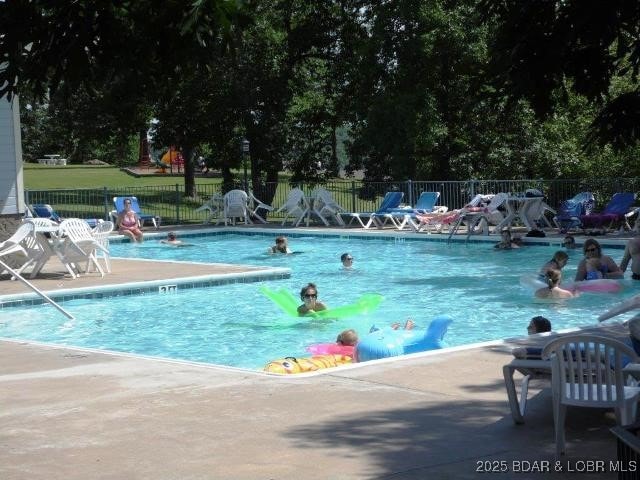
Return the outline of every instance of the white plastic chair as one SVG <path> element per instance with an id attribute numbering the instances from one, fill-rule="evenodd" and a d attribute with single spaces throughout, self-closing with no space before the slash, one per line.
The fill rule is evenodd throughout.
<path id="1" fill-rule="evenodd" d="M 613 408 L 619 425 L 627 425 L 635 421 L 638 402 L 640 398 L 640 387 L 626 385 L 623 369 L 623 361 L 637 362 L 639 358 L 632 348 L 617 340 L 588 334 L 564 336 L 552 341 L 543 348 L 542 359 L 551 359 L 552 381 L 552 397 L 557 457 L 565 453 L 565 443 L 564 426 L 567 406 L 576 406 L 596 408 Z"/>
<path id="2" fill-rule="evenodd" d="M 340 226 L 344 226 L 345 224 L 339 214 L 347 211 L 344 208 L 336 202 L 331 193 L 323 187 L 318 187 L 312 192 L 313 204 L 313 213 L 317 215 L 326 226 L 330 225 L 329 219 L 333 219 Z"/>
<path id="3" fill-rule="evenodd" d="M 96 249 L 96 258 L 102 258 L 107 273 L 111 273 L 111 266 L 109 248 L 109 237 L 114 228 L 113 222 L 109 221 L 103 221 L 98 223 L 96 227 L 92 231 L 93 236 L 94 238 L 102 248 Z"/>
<path id="4" fill-rule="evenodd" d="M 233 225 L 235 225 L 237 219 L 243 219 L 245 224 L 252 223 L 249 217 L 248 208 L 248 196 L 244 190 L 231 190 L 224 195 L 223 202 L 223 216 L 219 218 L 217 224 L 224 220 L 225 227 L 229 222 Z"/>
<path id="5" fill-rule="evenodd" d="M 207 212 L 207 216 L 204 223 L 210 223 L 212 219 L 218 217 L 222 214 L 223 210 L 223 196 L 218 193 L 214 193 L 208 201 L 194 211 L 199 212 Z"/>
<path id="6" fill-rule="evenodd" d="M 90 227 L 84 220 L 72 218 L 64 220 L 60 225 L 60 236 L 65 238 L 58 245 L 56 249 L 56 254 L 74 279 L 80 274 L 79 262 L 86 262 L 85 272 L 90 272 L 90 265 L 94 265 L 103 278 L 104 272 L 97 260 L 96 251 L 101 249 L 106 255 L 108 252 L 94 237 Z"/>
<path id="7" fill-rule="evenodd" d="M 282 226 L 286 224 L 287 219 L 291 216 L 295 219 L 292 222 L 293 225 L 298 226 L 302 220 L 309 212 L 309 205 L 304 193 L 300 188 L 294 188 L 289 193 L 286 201 L 275 213 L 285 212 L 285 216 L 282 222 Z"/>
<path id="8" fill-rule="evenodd" d="M 249 194 L 249 200 L 248 207 L 250 216 L 265 224 L 267 223 L 266 219 L 258 213 L 260 209 L 270 212 L 274 210 L 273 206 L 266 204 L 257 198 L 255 196 L 251 191 Z"/>

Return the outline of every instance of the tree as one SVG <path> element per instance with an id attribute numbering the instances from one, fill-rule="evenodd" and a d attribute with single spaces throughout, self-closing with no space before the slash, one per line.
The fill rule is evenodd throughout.
<path id="1" fill-rule="evenodd" d="M 531 2 L 516 0 L 493 1 L 483 0 L 481 6 L 488 12 L 486 20 L 496 24 L 495 36 L 491 45 L 492 67 L 495 82 L 501 93 L 516 99 L 526 98 L 540 118 L 546 118 L 561 105 L 566 105 L 571 90 L 581 95 L 600 108 L 591 126 L 590 142 L 611 143 L 617 150 L 637 144 L 640 139 L 640 92 L 638 80 L 640 65 L 640 4 L 635 0 L 608 1 L 550 0 Z M 615 91 L 614 83 L 623 78 L 627 88 Z"/>

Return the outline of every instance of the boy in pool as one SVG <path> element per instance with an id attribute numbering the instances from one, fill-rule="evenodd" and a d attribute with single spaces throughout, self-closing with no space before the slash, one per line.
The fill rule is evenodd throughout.
<path id="1" fill-rule="evenodd" d="M 316 285 L 313 283 L 309 283 L 301 289 L 300 297 L 303 302 L 304 303 L 297 308 L 298 315 L 302 316 L 319 311 L 325 310 L 328 308 L 322 302 L 318 300 L 318 293 Z"/>
<path id="2" fill-rule="evenodd" d="M 537 316 L 532 318 L 527 327 L 528 335 L 532 335 L 547 332 L 551 332 L 551 322 L 546 318 L 541 316 Z M 541 359 L 542 347 L 519 347 L 512 350 L 512 353 L 515 358 L 526 359 Z"/>
<path id="3" fill-rule="evenodd" d="M 278 236 L 275 240 L 275 245 L 269 247 L 268 252 L 270 254 L 278 254 L 276 253 L 291 254 L 292 252 L 288 247 L 287 238 L 283 236 Z"/>
<path id="4" fill-rule="evenodd" d="M 168 232 L 167 237 L 165 240 L 161 240 L 161 243 L 166 244 L 177 246 L 183 243 L 182 241 L 177 239 L 175 232 Z"/>

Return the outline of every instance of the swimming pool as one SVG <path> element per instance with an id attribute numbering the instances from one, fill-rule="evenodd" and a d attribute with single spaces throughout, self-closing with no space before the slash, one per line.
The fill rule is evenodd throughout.
<path id="1" fill-rule="evenodd" d="M 289 279 L 180 290 L 173 294 L 148 293 L 140 296 L 115 296 L 103 299 L 77 299 L 63 302 L 65 306 L 77 319 L 70 322 L 48 305 L 0 309 L 0 337 L 14 338 L 143 354 L 253 369 L 259 369 L 270 360 L 287 356 L 306 356 L 305 346 L 318 342 L 331 342 L 344 328 L 354 328 L 363 336 L 373 324 L 380 326 L 412 317 L 419 327 L 426 327 L 433 317 L 444 314 L 454 319 L 445 340 L 452 346 L 523 335 L 531 316 L 542 315 L 550 319 L 555 330 L 597 323 L 596 316 L 611 304 L 633 294 L 631 287 L 616 295 L 585 295 L 562 304 L 536 303 L 531 291 L 520 287 L 519 276 L 534 272 L 551 257 L 557 246 L 530 247 L 509 251 L 496 251 L 487 243 L 443 243 L 423 239 L 355 238 L 351 236 L 319 236 L 288 233 L 291 249 L 302 253 L 285 256 L 272 256 L 264 253 L 278 232 L 259 234 L 247 232 L 181 238 L 195 245 L 188 248 L 170 248 L 150 239 L 143 244 L 112 243 L 112 256 L 124 257 L 266 265 L 291 268 L 292 273 Z M 259 291 L 264 283 L 273 288 L 285 288 L 297 295 L 301 287 L 311 281 L 317 284 L 321 299 L 332 308 L 352 303 L 364 293 L 380 293 L 386 298 L 378 310 L 370 314 L 335 320 L 318 320 L 288 317 Z M 574 251 L 564 272 L 567 279 L 572 279 L 582 253 Z M 353 271 L 342 270 L 339 254 L 349 251 L 355 258 Z M 604 248 L 606 253 L 619 261 L 623 250 Z"/>

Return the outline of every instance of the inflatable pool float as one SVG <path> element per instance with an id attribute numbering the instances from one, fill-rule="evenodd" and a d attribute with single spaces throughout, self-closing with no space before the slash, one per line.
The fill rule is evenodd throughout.
<path id="1" fill-rule="evenodd" d="M 342 318 L 371 312 L 377 308 L 384 298 L 381 294 L 363 294 L 355 303 L 343 306 L 312 313 L 304 316 L 315 318 Z M 281 289 L 277 291 L 272 290 L 267 287 L 261 287 L 260 291 L 282 309 L 286 313 L 291 316 L 299 317 L 297 310 L 300 303 L 287 289 Z"/>
<path id="2" fill-rule="evenodd" d="M 352 356 L 333 354 L 326 355 L 317 355 L 310 357 L 304 357 L 300 358 L 292 357 L 287 357 L 269 362 L 263 369 L 266 372 L 281 374 L 292 374 L 309 372 L 327 368 L 336 367 L 340 365 L 348 364 L 352 362 Z"/>
<path id="3" fill-rule="evenodd" d="M 408 330 L 400 329 L 396 330 L 390 327 L 386 327 L 372 332 L 361 339 L 356 346 L 354 360 L 360 362 L 438 349 L 444 348 L 443 339 L 452 320 L 449 316 L 438 316 L 432 320 L 427 330 Z"/>
<path id="4" fill-rule="evenodd" d="M 353 357 L 355 347 L 352 345 L 342 345 L 335 343 L 325 343 L 321 344 L 316 344 L 305 347 L 307 348 L 305 349 L 314 355 L 321 355 L 332 354 L 345 355 Z"/>
<path id="5" fill-rule="evenodd" d="M 621 291 L 623 286 L 617 279 L 598 279 L 596 280 L 589 280 L 573 282 L 562 282 L 560 287 L 567 290 L 577 290 L 586 293 L 616 293 Z M 535 274 L 528 274 L 520 277 L 520 286 L 534 290 L 548 287 L 547 283 L 540 279 L 539 275 Z"/>

